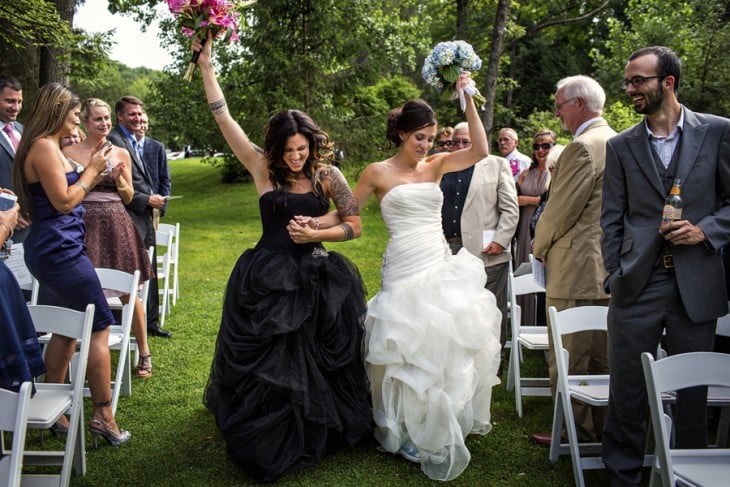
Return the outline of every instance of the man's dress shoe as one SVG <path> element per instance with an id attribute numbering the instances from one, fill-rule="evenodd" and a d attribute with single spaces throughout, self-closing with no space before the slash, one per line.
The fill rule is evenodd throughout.
<path id="1" fill-rule="evenodd" d="M 538 432 L 532 433 L 529 437 L 530 441 L 542 445 L 546 446 L 550 446 L 551 442 L 552 436 L 550 432 Z"/>
<path id="2" fill-rule="evenodd" d="M 172 337 L 172 333 L 166 330 L 165 330 L 158 327 L 154 328 L 148 328 L 148 332 L 147 330 L 148 335 L 165 338 L 170 338 Z"/>

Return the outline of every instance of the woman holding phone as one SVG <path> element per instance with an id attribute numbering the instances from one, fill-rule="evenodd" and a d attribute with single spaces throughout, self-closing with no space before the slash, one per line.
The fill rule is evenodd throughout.
<path id="1" fill-rule="evenodd" d="M 130 155 L 125 148 L 113 146 L 106 138 L 111 128 L 111 110 L 109 105 L 101 99 L 89 98 L 81 104 L 81 120 L 87 132 L 86 140 L 64 147 L 63 152 L 68 158 L 83 165 L 100 144 L 111 149 L 107 158 L 107 170 L 101 175 L 97 184 L 82 202 L 86 210 L 84 221 L 86 227 L 85 242 L 89 258 L 96 268 L 109 268 L 131 273 L 140 270 L 140 285 L 151 278 L 153 271 L 147 250 L 124 205 L 130 202 L 134 194 L 132 180 Z M 135 303 L 132 330 L 139 349 L 139 362 L 136 367 L 136 376 L 146 379 L 152 375 L 151 356 L 148 341 L 144 306 L 138 296 Z M 106 291 L 107 296 L 117 296 L 126 304 L 130 296 Z"/>
<path id="2" fill-rule="evenodd" d="M 93 265 L 86 254 L 84 242 L 85 227 L 83 221 L 84 209 L 81 202 L 97 183 L 100 175 L 106 171 L 111 148 L 103 148 L 100 142 L 85 160 L 85 167 L 70 160 L 60 150 L 61 137 L 73 135 L 79 123 L 80 104 L 78 96 L 68 88 L 58 83 L 51 83 L 41 87 L 26 122 L 24 133 L 17 151 L 14 168 L 14 180 L 22 214 L 33 222 L 30 233 L 24 243 L 26 266 L 40 283 L 39 302 L 83 311 L 90 302 L 96 305 L 87 371 L 87 375 L 94 407 L 89 424 L 91 435 L 104 437 L 114 447 L 130 440 L 130 433 L 118 427 L 111 409 L 111 363 L 108 343 L 109 327 L 115 322 Z M 76 343 L 74 339 L 53 334 L 46 351 L 46 383 L 64 383 Z M 62 421 L 53 429 L 62 433 L 68 426 Z M 113 178 L 118 179 L 122 166 L 113 170 Z"/>

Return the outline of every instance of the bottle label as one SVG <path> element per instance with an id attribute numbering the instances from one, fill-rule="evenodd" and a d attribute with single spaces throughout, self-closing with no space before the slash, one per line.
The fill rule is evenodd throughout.
<path id="1" fill-rule="evenodd" d="M 665 205 L 663 211 L 662 220 L 666 222 L 666 221 L 681 220 L 682 214 L 682 208 L 676 208 L 670 205 Z"/>

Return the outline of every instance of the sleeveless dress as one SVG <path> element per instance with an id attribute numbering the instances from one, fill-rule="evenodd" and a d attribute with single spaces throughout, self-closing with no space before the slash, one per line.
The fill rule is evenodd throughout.
<path id="1" fill-rule="evenodd" d="M 538 205 L 525 205 L 520 207 L 520 213 L 517 234 L 518 236 L 516 248 L 515 269 L 522 263 L 529 261 L 529 255 L 532 251 L 532 238 L 530 235 L 530 221 Z M 547 171 L 540 172 L 538 168 L 533 168 L 529 170 L 520 186 L 521 195 L 528 196 L 542 196 L 547 190 L 548 182 Z"/>
<path id="2" fill-rule="evenodd" d="M 133 274 L 136 270 L 140 270 L 140 285 L 151 278 L 153 272 L 147 250 L 132 220 L 122 202 L 111 174 L 104 174 L 99 182 L 83 201 L 83 205 L 86 210 L 84 221 L 86 228 L 85 241 L 88 255 L 95 267 L 114 269 Z M 107 295 L 119 295 L 110 291 L 106 291 Z"/>
<path id="3" fill-rule="evenodd" d="M 17 392 L 23 382 L 32 380 L 46 371 L 37 336 L 23 293 L 14 275 L 1 259 L 0 262 L 0 388 L 8 389 Z"/>
<path id="4" fill-rule="evenodd" d="M 89 302 L 95 304 L 93 330 L 104 329 L 115 322 L 94 267 L 87 255 L 84 242 L 85 226 L 83 220 L 85 209 L 81 204 L 66 215 L 55 210 L 45 193 L 40 182 L 28 184 L 32 206 L 31 219 L 33 223 L 29 234 L 24 243 L 24 260 L 30 272 L 40 283 L 39 303 L 70 308 L 79 311 L 84 311 Z M 66 174 L 67 183 L 71 185 L 78 181 L 80 174 L 74 171 Z"/>
<path id="5" fill-rule="evenodd" d="M 376 437 L 384 450 L 394 453 L 408 440 L 418 447 L 422 471 L 431 479 L 448 480 L 456 478 L 468 465 L 471 456 L 463 440 L 470 433 L 485 434 L 491 430 L 490 417 L 491 388 L 498 383 L 497 372 L 500 361 L 500 314 L 493 294 L 484 288 L 486 277 L 482 261 L 463 249 L 453 256 L 442 234 L 441 211 L 443 196 L 437 183 L 402 184 L 391 189 L 381 200 L 381 211 L 390 235 L 382 270 L 382 290 L 369 302 L 366 323 L 366 364 L 372 389 Z"/>
<path id="6" fill-rule="evenodd" d="M 329 210 L 329 202 L 314 195 L 271 191 L 262 195 L 259 200 L 263 234 L 256 247 L 245 251 L 238 260 L 229 279 L 210 377 L 204 395 L 204 403 L 213 413 L 227 446 L 227 457 L 259 481 L 272 481 L 285 473 L 315 464 L 324 454 L 343 446 L 353 446 L 373 437 L 368 388 L 361 351 L 364 315 L 366 311 L 365 292 L 358 270 L 343 255 L 326 251 L 320 243 L 294 244 L 285 227 L 294 215 L 321 216 Z"/>
<path id="7" fill-rule="evenodd" d="M 538 205 L 525 205 L 519 207 L 520 211 L 517 235 L 516 253 L 514 266 L 515 270 L 521 263 L 529 261 L 529 256 L 532 252 L 532 238 L 530 234 L 530 221 Z M 539 295 L 517 296 L 517 304 L 521 306 L 522 325 L 546 325 L 543 311 L 544 305 L 544 299 Z M 547 191 L 549 182 L 548 171 L 541 172 L 538 168 L 531 168 L 526 175 L 520 188 L 522 196 L 541 196 Z"/>

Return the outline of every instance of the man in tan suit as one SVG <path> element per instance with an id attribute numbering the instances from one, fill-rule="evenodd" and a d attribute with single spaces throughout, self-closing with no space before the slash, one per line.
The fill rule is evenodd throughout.
<path id="1" fill-rule="evenodd" d="M 607 140 L 617 134 L 601 116 L 605 99 L 604 89 L 594 80 L 586 76 L 573 76 L 559 80 L 555 97 L 555 115 L 560 118 L 562 126 L 574 135 L 573 141 L 565 147 L 553 170 L 548 202 L 536 228 L 532 254 L 546 264 L 546 307 L 555 306 L 558 311 L 573 307 L 596 305 L 607 306 L 609 297 L 602 286 L 606 276 L 600 248 L 600 215 Z M 564 337 L 563 344 L 570 354 L 569 373 L 574 374 L 593 374 L 608 373 L 607 337 L 605 332 L 581 332 Z M 573 404 L 579 441 L 596 442 L 602 431 L 605 409 Z M 550 334 L 548 358 L 551 388 L 554 398 L 557 375 L 554 351 Z M 549 435 L 535 433 L 530 438 L 540 443 L 549 443 Z"/>
<path id="2" fill-rule="evenodd" d="M 510 243 L 515 233 L 519 218 L 519 211 L 516 188 L 507 159 L 491 155 L 477 162 L 474 166 L 461 171 L 445 174 L 441 182 L 441 188 L 444 195 L 444 203 L 442 209 L 442 224 L 445 236 L 454 254 L 464 247 L 471 253 L 483 260 L 487 277 L 486 288 L 494 294 L 502 316 L 500 341 L 503 348 L 506 339 L 507 313 L 507 287 L 510 257 Z M 452 148 L 456 150 L 469 146 L 469 129 L 466 121 L 456 125 L 452 137 Z"/>

